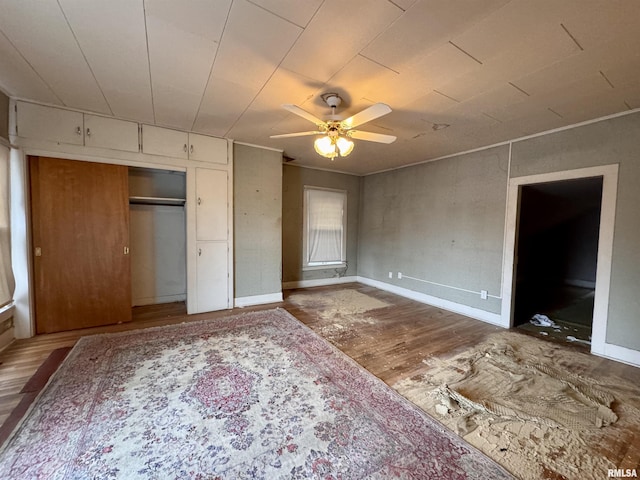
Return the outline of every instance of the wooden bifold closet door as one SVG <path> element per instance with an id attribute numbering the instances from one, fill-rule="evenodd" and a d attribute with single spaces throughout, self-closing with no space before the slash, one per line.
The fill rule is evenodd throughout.
<path id="1" fill-rule="evenodd" d="M 131 321 L 131 285 L 130 258 L 128 253 L 129 237 L 128 169 L 124 166 L 29 156 L 31 196 L 34 286 L 36 326 L 37 333 L 47 333 Z"/>

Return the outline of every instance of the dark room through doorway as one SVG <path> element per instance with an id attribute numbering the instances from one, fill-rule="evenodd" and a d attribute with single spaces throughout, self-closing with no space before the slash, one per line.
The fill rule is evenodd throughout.
<path id="1" fill-rule="evenodd" d="M 590 344 L 593 319 L 599 233 L 603 183 L 603 177 L 593 177 L 526 185 L 521 186 L 516 251 L 516 271 L 514 317 L 514 326 L 541 336 L 586 345 Z"/>

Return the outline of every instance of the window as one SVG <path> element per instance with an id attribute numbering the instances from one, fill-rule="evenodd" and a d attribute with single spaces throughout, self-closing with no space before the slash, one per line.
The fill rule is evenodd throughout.
<path id="1" fill-rule="evenodd" d="M 346 217 L 347 195 L 346 191 L 326 189 L 304 186 L 304 246 L 303 269 L 323 268 L 329 266 L 346 266 Z"/>

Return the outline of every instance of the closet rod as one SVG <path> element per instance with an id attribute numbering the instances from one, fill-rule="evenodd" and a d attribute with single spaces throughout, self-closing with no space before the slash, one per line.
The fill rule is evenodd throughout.
<path id="1" fill-rule="evenodd" d="M 174 206 L 184 206 L 186 201 L 185 199 L 179 198 L 155 197 L 150 197 L 132 196 L 128 198 L 130 204 L 145 205 L 151 205 Z"/>

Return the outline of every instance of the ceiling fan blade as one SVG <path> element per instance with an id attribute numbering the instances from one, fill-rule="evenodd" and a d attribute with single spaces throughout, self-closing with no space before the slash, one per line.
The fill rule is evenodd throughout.
<path id="1" fill-rule="evenodd" d="M 268 138 L 281 138 L 298 137 L 303 136 L 316 135 L 323 134 L 323 132 L 321 131 L 308 131 L 304 132 L 300 132 L 284 134 L 273 135 Z"/>
<path id="2" fill-rule="evenodd" d="M 351 129 L 387 114 L 393 110 L 389 106 L 383 103 L 377 103 L 346 119 L 341 122 L 342 126 L 347 129 Z"/>
<path id="3" fill-rule="evenodd" d="M 381 134 L 370 132 L 352 130 L 348 132 L 348 136 L 349 136 L 355 139 L 389 144 L 394 142 L 397 138 L 396 136 Z"/>
<path id="4" fill-rule="evenodd" d="M 317 125 L 322 125 L 326 123 L 312 114 L 304 110 L 296 105 L 290 104 L 283 104 L 282 107 L 290 112 L 295 114 Z"/>

